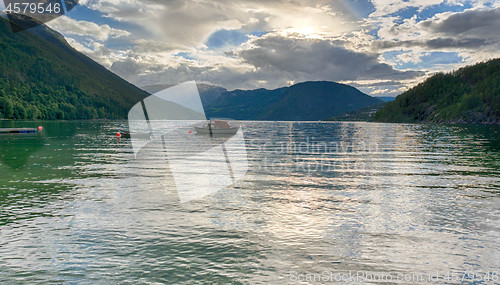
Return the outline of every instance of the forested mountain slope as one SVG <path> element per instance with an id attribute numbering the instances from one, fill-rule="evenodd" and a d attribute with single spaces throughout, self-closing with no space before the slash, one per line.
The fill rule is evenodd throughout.
<path id="1" fill-rule="evenodd" d="M 372 117 L 375 121 L 390 122 L 437 122 L 460 123 L 500 123 L 500 58 L 466 67 L 451 73 L 445 74 L 441 73 L 437 74 L 397 97 L 395 101 L 388 103 Z"/>
<path id="2" fill-rule="evenodd" d="M 59 33 L 43 25 L 30 30 L 17 33 L 12 32 L 8 21 L 0 17 L 0 118 L 15 119 L 86 119 L 109 118 L 126 118 L 129 108 L 149 94 L 129 83 L 71 47 Z"/>

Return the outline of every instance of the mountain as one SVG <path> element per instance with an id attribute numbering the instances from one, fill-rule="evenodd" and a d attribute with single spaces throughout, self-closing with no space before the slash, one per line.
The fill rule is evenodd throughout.
<path id="1" fill-rule="evenodd" d="M 23 32 L 13 33 L 8 21 L 0 16 L 0 118 L 17 119 L 86 119 L 109 118 L 126 118 L 129 109 L 136 103 L 150 94 L 129 83 L 71 47 L 60 34 L 44 25 Z"/>
<path id="2" fill-rule="evenodd" d="M 321 81 L 317 82 L 307 82 L 301 83 L 288 87 L 284 87 L 272 90 L 263 89 L 249 90 L 236 90 L 223 93 L 211 104 L 206 108 L 206 112 L 209 117 L 214 117 L 238 119 L 243 120 L 274 120 L 278 121 L 291 120 L 320 120 L 335 116 L 352 111 L 383 103 L 383 101 L 369 96 L 350 86 L 332 82 Z"/>
<path id="3" fill-rule="evenodd" d="M 382 122 L 428 122 L 451 123 L 493 123 L 500 124 L 500 58 L 466 67 L 447 74 L 441 73 L 437 74 L 397 97 L 395 101 L 387 103 L 381 110 L 374 114 L 373 119 Z"/>
<path id="4" fill-rule="evenodd" d="M 227 92 L 227 89 L 217 86 L 206 84 L 197 84 L 198 89 L 203 105 L 207 106 L 213 103 L 222 93 Z M 166 89 L 171 87 L 175 85 L 165 85 L 160 84 L 156 85 L 151 85 L 142 87 L 142 89 L 152 94 L 156 93 L 165 89 Z"/>
<path id="5" fill-rule="evenodd" d="M 338 116 L 325 119 L 325 121 L 363 121 L 365 122 L 372 121 L 372 115 L 381 109 L 382 109 L 385 104 L 386 103 L 383 103 L 379 104 L 367 107 L 354 111 L 342 114 Z"/>
<path id="6" fill-rule="evenodd" d="M 390 102 L 395 100 L 397 98 L 395 97 L 374 97 L 377 98 L 385 102 Z"/>
<path id="7" fill-rule="evenodd" d="M 246 120 L 263 120 L 265 115 L 269 112 L 271 108 L 281 97 L 287 89 L 286 87 L 273 90 L 262 89 L 250 90 L 235 90 L 221 94 L 219 98 L 205 109 L 207 116 L 211 118 L 228 118 Z"/>

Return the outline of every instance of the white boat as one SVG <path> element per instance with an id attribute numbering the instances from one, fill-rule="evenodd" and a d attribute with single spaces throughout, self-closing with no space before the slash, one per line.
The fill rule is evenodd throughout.
<path id="1" fill-rule="evenodd" d="M 210 121 L 201 126 L 194 126 L 194 128 L 197 134 L 212 135 L 232 135 L 237 133 L 239 129 L 239 126 L 235 127 L 236 126 L 231 126 L 227 121 L 221 120 L 210 120 Z"/>

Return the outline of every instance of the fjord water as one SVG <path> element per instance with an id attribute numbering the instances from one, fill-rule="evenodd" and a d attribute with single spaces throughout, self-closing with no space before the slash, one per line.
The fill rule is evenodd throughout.
<path id="1" fill-rule="evenodd" d="M 250 170 L 235 185 L 199 200 L 181 204 L 176 198 L 175 185 L 167 168 L 145 166 L 136 162 L 129 139 L 116 139 L 116 130 L 126 127 L 126 122 L 0 122 L 0 127 L 45 126 L 40 135 L 0 135 L 0 283 L 140 284 L 144 283 L 185 284 L 296 284 L 300 274 L 365 272 L 422 276 L 439 275 L 436 283 L 499 283 L 493 280 L 481 281 L 474 275 L 463 276 L 464 272 L 476 274 L 500 273 L 500 132 L 499 126 L 466 126 L 320 122 L 242 122 Z M 375 281 L 366 279 L 344 280 L 350 283 L 371 283 Z M 459 279 L 446 279 L 446 273 L 459 272 Z M 322 281 L 305 281 L 301 284 L 318 284 Z M 430 282 L 416 279 L 422 285 Z"/>

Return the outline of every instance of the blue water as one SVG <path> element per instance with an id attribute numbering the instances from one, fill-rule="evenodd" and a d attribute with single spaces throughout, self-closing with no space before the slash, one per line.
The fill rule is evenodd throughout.
<path id="1" fill-rule="evenodd" d="M 146 166 L 135 159 L 130 140 L 116 138 L 116 130 L 127 126 L 125 121 L 107 122 L 0 122 L 0 127 L 44 125 L 42 134 L 0 136 L 0 283 L 51 284 L 267 284 L 377 284 L 377 276 L 387 283 L 412 284 L 500 284 L 500 129 L 494 126 L 462 126 L 356 123 L 242 122 L 249 170 L 235 185 L 189 203 L 179 203 L 174 182 L 168 168 Z M 413 278 L 400 282 L 394 279 L 398 277 Z"/>

